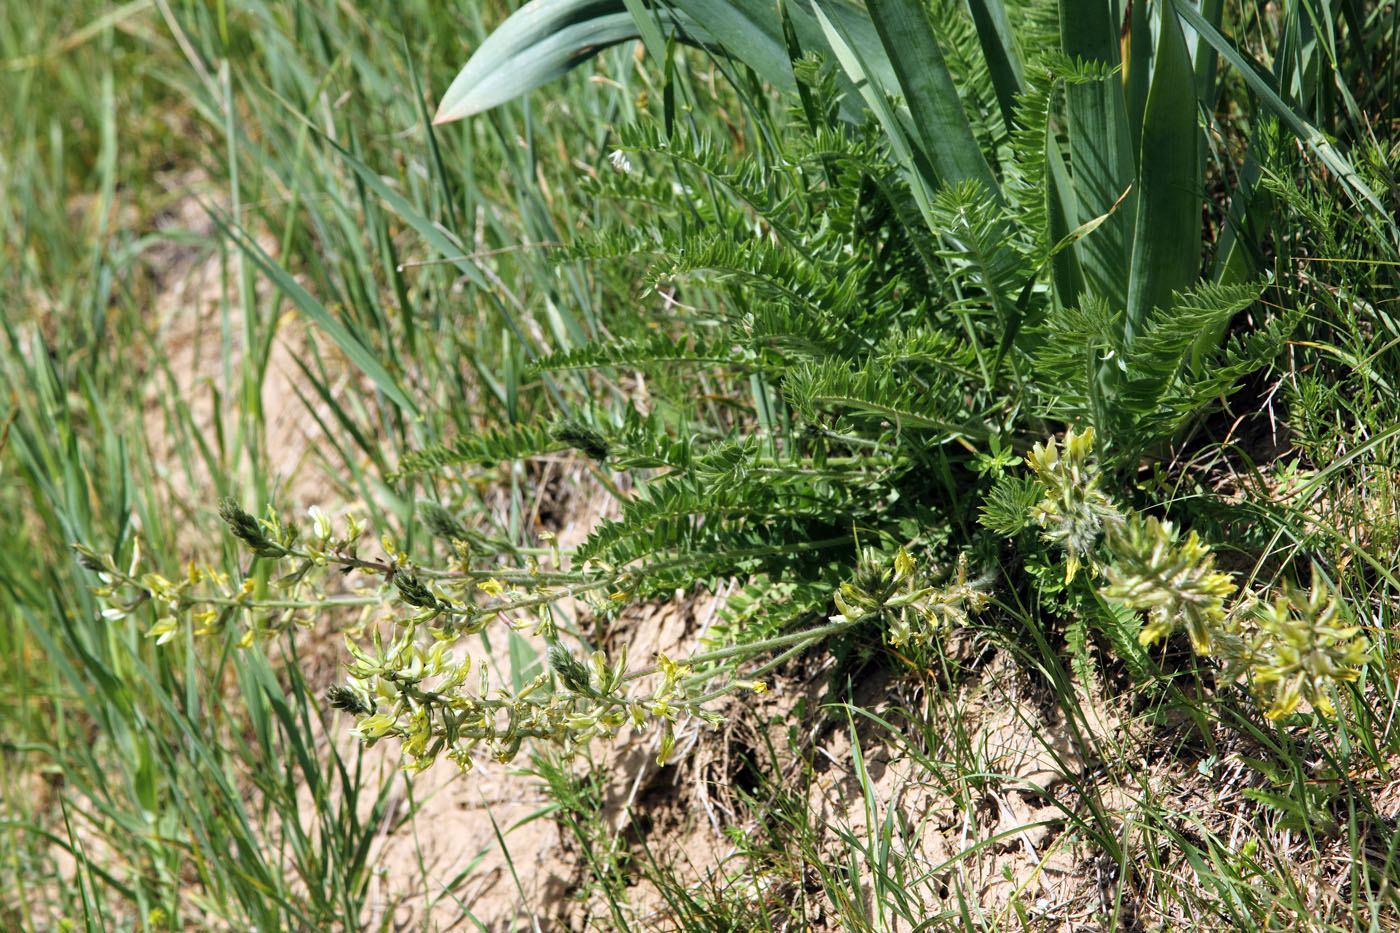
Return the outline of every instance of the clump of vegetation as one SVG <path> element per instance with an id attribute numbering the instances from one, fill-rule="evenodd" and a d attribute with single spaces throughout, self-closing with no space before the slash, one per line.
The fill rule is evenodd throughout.
<path id="1" fill-rule="evenodd" d="M 1312 859 L 1356 866 L 1344 882 L 1350 918 L 1396 916 L 1396 844 L 1373 790 L 1393 777 L 1394 568 L 1400 243 L 1394 213 L 1395 8 L 1066 1 L 768 0 L 536 0 L 507 18 L 410 2 L 383 14 L 318 3 L 233 10 L 187 2 L 88 11 L 92 23 L 56 45 L 22 23 L 0 27 L 0 87 L 11 90 L 1 208 L 0 285 L 31 309 L 4 320 L 0 368 L 13 395 L 0 403 L 1 530 L 0 601 L 18 726 L 4 762 L 45 771 L 86 802 L 85 826 L 119 856 L 105 866 L 24 799 L 10 865 L 48 864 L 51 838 L 79 859 L 83 881 L 0 908 L 102 917 L 101 898 L 117 900 L 133 926 L 358 927 L 371 895 L 370 837 L 391 796 L 346 760 L 320 758 L 310 725 L 318 712 L 344 712 L 362 743 L 397 742 L 407 770 L 532 758 L 624 929 L 627 858 L 588 821 L 600 804 L 578 776 L 595 739 L 653 730 L 665 765 L 686 717 L 718 725 L 721 697 L 766 693 L 814 654 L 887 666 L 932 697 L 959 682 L 949 645 L 968 633 L 1025 660 L 1070 721 L 1084 697 L 1196 731 L 1175 750 L 1188 774 L 1246 761 L 1252 833 L 1306 839 Z M 939 744 L 929 707 L 897 729 L 840 692 L 846 705 L 869 835 L 843 837 L 852 865 L 825 867 L 812 818 L 775 772 L 756 777 L 767 840 L 734 829 L 753 877 L 812 877 L 852 929 L 928 922 L 865 772 L 855 718 L 893 734 L 969 814 L 997 781 L 968 738 Z M 1141 798 L 1126 822 L 1086 778 L 1064 820 L 1119 892 L 1153 883 L 1160 908 L 1244 929 L 1315 908 L 1286 865 L 1193 817 L 1188 839 L 1175 812 L 1112 761 L 1103 770 Z M 223 165 L 202 249 L 219 258 L 218 367 L 208 416 L 197 417 L 141 300 L 161 273 L 140 266 L 165 202 L 122 204 L 166 133 L 155 121 L 128 137 L 115 113 L 180 112 L 217 142 Z M 325 505 L 295 520 L 270 438 L 266 379 L 288 305 L 306 326 L 297 383 L 320 438 L 310 454 L 363 517 Z M 567 601 L 601 619 L 682 592 L 728 594 L 694 653 L 630 659 L 560 607 Z M 615 502 L 571 550 L 535 520 L 545 476 L 567 459 Z M 333 624 L 347 635 L 347 669 L 322 706 L 300 673 L 297 631 Z M 28 91 L 92 83 L 66 53 L 100 39 L 106 71 L 74 115 Z M 70 187 L 99 165 L 86 244 L 69 243 Z M 600 81 L 550 84 L 593 52 L 636 39 L 648 54 L 599 58 Z M 440 71 L 441 40 L 465 29 L 480 41 L 456 82 Z M 727 913 L 659 880 L 689 929 Z M 475 638 L 507 638 L 513 668 L 491 673 Z M 955 878 L 959 923 L 973 913 L 974 888 Z M 432 122 L 422 77 L 447 89 Z M 300 820 L 302 786 L 317 800 L 315 828 Z M 261 817 L 233 774 L 257 785 Z M 113 230 L 122 205 L 145 220 Z M 870 908 L 848 891 L 870 876 Z M 377 799 L 368 825 L 354 803 Z"/>
<path id="2" fill-rule="evenodd" d="M 655 718 L 668 725 L 677 708 L 700 709 L 689 691 L 776 647 L 805 646 L 869 619 L 893 646 L 920 641 L 988 596 L 967 584 L 969 560 L 985 560 L 989 545 L 962 516 L 985 503 L 989 527 L 1008 533 L 1033 522 L 1061 552 L 1067 589 L 1083 564 L 1108 578 L 1102 596 L 1148 613 L 1147 625 L 1107 633 L 1110 642 L 1150 644 L 1184 626 L 1197 653 L 1242 656 L 1265 685 L 1282 664 L 1290 685 L 1269 709 L 1280 717 L 1333 681 L 1354 680 L 1366 651 L 1353 632 L 1341 634 L 1301 681 L 1276 636 L 1260 639 L 1225 606 L 1236 590 L 1195 533 L 1117 505 L 1089 451 L 1097 430 L 1117 474 L 1201 421 L 1221 392 L 1270 364 L 1299 320 L 1293 312 L 1266 315 L 1242 334 L 1229 327 L 1264 291 L 1258 241 L 1220 240 L 1202 278 L 1203 127 L 1196 113 L 1222 86 L 1213 70 L 1196 79 L 1181 17 L 1196 30 L 1197 59 L 1232 53 L 1211 24 L 1157 3 L 1155 42 L 1141 11 L 1129 62 L 1083 37 L 1113 30 L 1094 4 L 1059 26 L 1060 47 L 1010 66 L 989 50 L 1008 48 L 995 23 L 930 15 L 913 0 L 881 0 L 863 14 L 789 3 L 766 13 L 741 5 L 709 14 L 679 3 L 673 37 L 741 35 L 740 19 L 755 24 L 786 53 L 752 61 L 778 85 L 794 88 L 789 124 L 753 102 L 772 130 L 755 139 L 755 152 L 736 159 L 678 118 L 672 97 L 660 118 L 623 127 L 608 170 L 587 180 L 591 194 L 645 208 L 645 219 L 590 228 L 557 252 L 561 261 L 637 265 L 647 288 L 688 296 L 668 303 L 667 320 L 616 321 L 605 336 L 534 358 L 533 374 L 632 369 L 649 375 L 650 408 L 590 403 L 497 433 L 469 434 L 406 454 L 397 479 L 578 449 L 604 469 L 638 471 L 639 485 L 562 566 L 544 572 L 532 559 L 502 579 L 489 567 L 509 556 L 480 547 L 426 576 L 386 541 L 389 563 L 370 567 L 414 612 L 388 646 L 357 655 L 352 691 L 377 697 L 360 734 L 405 736 L 418 768 L 445 744 L 486 742 L 507 758 L 525 737 L 552 735 L 568 742 Z M 669 675 L 649 705 L 617 691 L 630 676 L 596 654 L 588 679 L 560 644 L 548 610 L 515 623 L 544 635 L 569 702 L 548 690 L 544 672 L 524 687 L 539 700 L 473 698 L 460 690 L 466 662 L 446 662 L 440 644 L 477 632 L 487 618 L 546 606 L 559 596 L 607 591 L 614 604 L 733 579 L 754 590 L 782 586 L 782 596 L 718 634 L 687 679 Z M 501 82 L 524 89 L 572 62 L 559 45 L 571 3 L 538 1 L 485 43 L 442 102 L 439 121 L 499 104 Z M 1344 178 L 1353 202 L 1375 219 L 1373 185 L 1276 93 L 1265 88 L 1262 103 Z M 989 484 L 985 458 L 1030 443 L 1054 422 L 1086 423 L 1058 449 L 1036 443 L 1028 458 L 1044 493 L 1028 504 L 1015 480 Z M 653 23 L 590 7 L 579 15 L 612 41 L 640 32 L 657 53 Z M 749 390 L 748 418 L 693 401 L 698 379 Z M 927 565 L 958 569 L 950 591 L 913 579 L 914 553 Z M 836 601 L 835 627 L 790 630 Z M 1281 159 L 1262 120 L 1258 157 Z M 423 693 L 421 669 L 451 686 Z M 440 647 L 417 647 L 420 625 Z M 974 101 L 999 102 L 999 109 L 977 113 Z M 479 608 L 480 593 L 502 603 Z"/>

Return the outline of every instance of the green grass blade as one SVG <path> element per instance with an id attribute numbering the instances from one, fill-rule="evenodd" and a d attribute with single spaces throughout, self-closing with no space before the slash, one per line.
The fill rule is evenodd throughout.
<path id="1" fill-rule="evenodd" d="M 218 227 L 235 242 L 262 272 L 311 320 L 333 340 L 342 352 L 392 401 L 406 412 L 415 417 L 419 414 L 417 407 L 379 360 L 349 329 L 274 260 L 240 227 L 216 209 L 211 208 L 210 215 Z"/>
<path id="2" fill-rule="evenodd" d="M 1201 176 L 1198 159 L 1199 145 L 1192 64 L 1178 20 L 1162 5 L 1154 67 L 1143 120 L 1138 203 L 1129 283 L 1125 339 L 1130 340 L 1142 327 L 1153 308 L 1169 305 L 1173 291 L 1184 289 L 1196 278 L 1201 252 Z"/>
<path id="3" fill-rule="evenodd" d="M 1213 274 L 1219 284 L 1237 284 L 1257 278 L 1264 268 L 1263 245 L 1274 210 L 1274 197 L 1261 183 L 1262 174 L 1257 151 L 1257 143 L 1253 141 L 1238 172 L 1238 179 L 1231 196 L 1227 219 L 1216 245 L 1216 259 Z"/>
<path id="4" fill-rule="evenodd" d="M 623 0 L 626 9 L 633 19 L 638 34 L 649 56 L 658 63 L 667 61 L 667 51 L 668 41 L 662 33 L 662 25 L 661 14 L 667 9 L 664 5 L 650 11 L 642 0 Z"/>
<path id="5" fill-rule="evenodd" d="M 1218 57 L 1215 51 L 1193 31 L 1189 35 L 1183 31 L 1193 58 L 1198 99 L 1202 102 L 1204 112 L 1213 114 L 1220 87 L 1217 71 Z M 1218 29 L 1223 15 L 1224 0 L 1203 0 L 1201 7 L 1202 16 L 1214 27 Z"/>
<path id="6" fill-rule="evenodd" d="M 1235 70 L 1268 110 L 1272 113 L 1341 180 L 1356 205 L 1364 208 L 1369 223 L 1380 235 L 1382 222 L 1388 230 L 1392 242 L 1400 242 L 1400 229 L 1391 212 L 1358 174 L 1348 158 L 1317 129 L 1284 101 L 1274 87 L 1265 79 L 1263 70 L 1237 50 L 1232 42 L 1220 33 L 1189 4 L 1171 0 L 1173 8 L 1185 23 L 1189 25 Z"/>

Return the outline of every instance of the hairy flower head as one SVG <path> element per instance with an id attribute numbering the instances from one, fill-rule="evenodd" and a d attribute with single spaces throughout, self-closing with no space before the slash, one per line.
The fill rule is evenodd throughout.
<path id="1" fill-rule="evenodd" d="M 1066 583 L 1071 582 L 1082 564 L 1091 563 L 1100 535 L 1105 531 L 1121 526 L 1124 519 L 1109 497 L 1099 488 L 1100 476 L 1093 454 L 1094 431 L 1090 428 L 1078 434 L 1071 429 L 1064 436 L 1063 457 L 1053 437 L 1044 445 L 1036 444 L 1026 459 L 1044 488 L 1044 494 L 1032 510 L 1032 517 L 1043 530 L 1043 539 L 1060 546 L 1066 551 Z"/>
<path id="2" fill-rule="evenodd" d="M 1229 576 L 1214 569 L 1214 555 L 1192 530 L 1183 541 L 1177 528 L 1169 521 L 1135 515 L 1129 522 L 1110 530 L 1108 547 L 1115 560 L 1105 571 L 1109 583 L 1101 591 L 1105 597 L 1119 601 L 1135 609 L 1148 609 L 1148 622 L 1140 632 L 1139 641 L 1145 645 L 1164 638 L 1180 625 L 1185 625 L 1195 651 L 1203 656 L 1215 653 L 1215 642 L 1225 623 L 1225 601 L 1238 589 Z"/>
<path id="3" fill-rule="evenodd" d="M 1314 567 L 1310 592 L 1285 581 L 1273 603 L 1260 605 L 1255 621 L 1258 627 L 1249 659 L 1255 685 L 1272 701 L 1265 714 L 1273 720 L 1294 712 L 1303 700 L 1325 716 L 1335 711 L 1327 690 L 1331 684 L 1354 682 L 1369 659 L 1370 646 L 1358 626 L 1342 624 L 1339 600 L 1330 591 Z"/>

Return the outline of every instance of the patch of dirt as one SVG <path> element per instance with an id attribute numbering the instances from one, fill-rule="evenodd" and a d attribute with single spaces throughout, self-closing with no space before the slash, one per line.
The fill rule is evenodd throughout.
<path id="1" fill-rule="evenodd" d="M 1191 866 L 1184 846 L 1242 855 L 1283 871 L 1260 896 L 1283 929 L 1310 928 L 1309 910 L 1343 925 L 1352 893 L 1345 795 L 1338 784 L 1310 830 L 1322 843 L 1313 850 L 1302 827 L 1291 828 L 1250 792 L 1280 792 L 1253 762 L 1270 759 L 1269 751 L 1231 732 L 1213 729 L 1209 744 L 1189 719 L 1129 715 L 1125 705 L 1080 688 L 1075 722 L 1068 722 L 1036 679 L 999 653 L 964 682 L 939 688 L 942 697 L 929 708 L 924 685 L 877 671 L 863 675 L 849 702 L 897 728 L 878 728 L 868 717 L 822 717 L 812 712 L 828 695 L 823 673 L 831 662 L 815 655 L 782 671 L 772 696 L 729 704 L 727 725 L 702 734 L 692 755 L 663 771 L 627 807 L 633 851 L 649 853 L 700 902 L 747 904 L 776 928 L 839 930 L 853 914 L 883 930 L 911 929 L 891 907 L 896 903 L 916 919 L 967 912 L 989 929 L 1077 930 L 1188 928 L 1191 904 L 1216 905 L 1219 892 Z M 627 891 L 637 928 L 660 931 L 679 928 L 672 904 L 678 895 L 645 879 Z M 1391 825 L 1400 814 L 1400 785 L 1377 774 L 1375 782 L 1352 776 L 1370 791 L 1375 820 Z M 903 711 L 932 709 L 931 729 L 901 729 Z M 898 898 L 886 885 L 881 906 L 879 870 L 899 871 Z M 1099 843 L 1106 838 L 1125 845 L 1129 861 L 1122 865 Z M 1314 783 L 1326 789 L 1325 772 Z"/>
<path id="2" fill-rule="evenodd" d="M 147 323 L 158 350 L 135 364 L 148 368 L 143 418 L 150 457 L 176 508 L 189 501 L 212 509 L 210 490 L 217 487 L 208 465 L 199 455 L 187 460 L 179 452 L 206 445 L 241 473 L 231 477 L 235 489 L 248 477 L 252 456 L 265 457 L 266 473 L 273 479 L 273 499 L 286 510 L 303 511 L 312 504 L 329 505 L 332 495 L 326 476 L 316 468 L 312 455 L 322 434 L 317 418 L 333 424 L 330 405 L 317 396 L 297 362 L 310 360 L 309 326 L 293 312 L 270 306 L 272 291 L 264 276 L 254 275 L 256 293 L 247 303 L 268 318 L 248 324 L 241 280 L 242 258 L 234 246 L 221 247 L 216 227 L 204 204 L 216 196 L 208 179 L 195 171 L 161 181 L 172 194 L 167 206 L 155 219 L 156 242 L 141 254 L 150 274 L 151 304 Z M 258 437 L 247 437 L 238 415 L 247 408 L 242 379 L 250 333 L 259 343 L 250 352 L 267 355 L 250 361 L 264 370 L 257 400 L 263 428 Z M 343 393 L 358 376 L 326 339 L 316 341 L 335 394 Z M 261 249 L 275 257 L 280 247 L 266 230 L 253 233 Z"/>
<path id="3" fill-rule="evenodd" d="M 947 694 L 943 732 L 925 736 L 893 734 L 856 713 L 850 721 L 816 712 L 825 698 L 825 663 L 812 658 L 785 672 L 764 702 L 732 702 L 728 726 L 704 734 L 694 755 L 676 765 L 663 796 L 642 799 L 626 812 L 644 823 L 648 850 L 676 854 L 667 866 L 697 891 L 744 888 L 749 901 L 768 902 L 772 917 L 801 914 L 800 929 L 840 930 L 843 912 L 880 917 L 873 901 L 882 846 L 899 863 L 908 895 L 918 899 L 917 917 L 957 908 L 960 893 L 975 914 L 1004 921 L 1017 907 L 1037 917 L 1037 930 L 1072 929 L 1095 885 L 1086 848 L 1065 832 L 1067 810 L 1108 734 L 1069 729 L 1062 720 L 1046 713 L 1024 676 L 998 654 L 978 676 Z M 818 851 L 803 854 L 809 866 L 821 862 L 834 872 L 855 872 L 865 901 L 833 904 L 813 877 L 762 876 L 763 848 L 784 834 L 800 839 L 810 833 Z M 849 702 L 892 725 L 925 700 L 921 688 L 878 673 L 864 676 Z M 674 929 L 664 895 L 643 884 L 632 903 L 643 929 Z M 786 812 L 806 829 L 762 824 L 773 811 Z M 969 759 L 980 763 L 977 783 L 960 782 L 954 774 L 969 772 Z M 908 929 L 895 915 L 885 913 L 887 930 Z M 1098 728 L 1110 729 L 1110 717 L 1103 710 L 1092 717 Z"/>

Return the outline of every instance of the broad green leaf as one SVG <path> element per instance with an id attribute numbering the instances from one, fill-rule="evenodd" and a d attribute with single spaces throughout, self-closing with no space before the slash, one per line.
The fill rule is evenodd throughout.
<path id="1" fill-rule="evenodd" d="M 895 93 L 897 86 L 894 73 L 879 36 L 866 10 L 845 0 L 823 0 L 821 10 L 830 22 L 838 26 L 846 40 L 860 55 L 875 81 L 890 93 Z M 805 48 L 821 50 L 825 55 L 829 50 L 823 41 L 824 31 L 815 17 L 815 5 L 809 0 L 797 0 L 790 9 L 794 26 Z M 729 0 L 677 0 L 686 4 L 698 2 L 729 2 Z M 752 4 L 755 0 L 739 0 Z"/>
<path id="2" fill-rule="evenodd" d="M 1152 37 L 1145 0 L 1128 0 L 1128 28 L 1121 42 L 1123 69 L 1122 73 L 1129 129 L 1134 153 L 1141 153 L 1141 131 L 1152 74 Z"/>
<path id="3" fill-rule="evenodd" d="M 1131 232 L 1136 214 L 1135 165 L 1122 82 L 1114 75 L 1105 80 L 1068 86 L 1065 90 L 1072 185 L 1080 216 L 1066 218 L 1072 229 L 1089 219 L 1109 214 L 1115 204 L 1120 204 L 1094 234 L 1076 245 L 1087 289 L 1116 308 L 1126 305 Z M 1120 64 L 1119 31 L 1106 0 L 1059 0 L 1062 51 L 1071 58 L 1113 69 Z"/>
<path id="4" fill-rule="evenodd" d="M 1185 289 L 1197 278 L 1201 251 L 1201 212 L 1202 190 L 1193 67 L 1176 17 L 1165 4 L 1160 4 L 1158 41 L 1142 125 L 1137 207 L 1124 338 L 1130 342 L 1154 308 L 1169 306 L 1173 292 Z"/>
<path id="5" fill-rule="evenodd" d="M 677 0 L 671 5 L 645 9 L 639 0 L 532 0 L 511 16 L 482 43 L 453 81 L 440 104 L 433 122 L 444 123 L 482 112 L 552 81 L 610 46 L 639 38 L 646 39 L 649 51 L 655 56 L 662 34 L 727 55 L 755 71 L 762 79 L 784 91 L 795 85 L 777 6 L 767 0 Z M 843 28 L 852 46 L 859 50 L 882 88 L 894 88 L 893 76 L 870 19 L 862 9 L 844 0 L 828 3 L 826 13 Z M 831 53 L 809 3 L 799 1 L 789 9 L 793 26 L 804 48 Z M 859 113 L 849 109 L 842 112 L 852 120 L 860 119 Z"/>
<path id="6" fill-rule="evenodd" d="M 791 68 L 791 51 L 784 33 L 783 14 L 775 0 L 671 0 L 677 8 L 699 27 L 695 30 L 708 48 L 719 50 L 754 70 L 762 79 L 786 91 L 796 87 Z M 823 0 L 821 13 L 838 29 L 843 41 L 852 48 L 865 65 L 874 84 L 892 94 L 897 86 L 891 66 L 867 11 L 847 0 Z M 818 52 L 830 59 L 836 54 L 810 0 L 793 0 L 785 5 L 788 22 L 802 50 Z M 837 80 L 844 94 L 841 104 L 842 118 L 854 123 L 864 120 L 852 82 L 842 73 Z M 679 39 L 694 41 L 681 33 Z"/>
<path id="7" fill-rule="evenodd" d="M 1047 171 L 1045 196 L 1052 243 L 1063 243 L 1072 233 L 1069 228 L 1068 216 L 1078 216 L 1072 188 L 1057 145 L 1051 137 L 1045 140 Z M 1084 290 L 1084 279 L 1078 249 L 1057 249 L 1052 254 L 1052 279 L 1056 297 L 1061 305 L 1075 304 Z"/>
<path id="8" fill-rule="evenodd" d="M 690 22 L 700 24 L 703 30 L 690 33 L 711 47 L 717 46 L 738 62 L 751 68 L 764 80 L 780 88 L 789 89 L 794 86 L 791 64 L 782 35 L 781 17 L 775 0 L 673 0 L 674 4 Z M 809 25 L 805 29 L 804 43 L 811 40 L 819 33 Z M 804 31 L 799 23 L 799 35 Z"/>
<path id="9" fill-rule="evenodd" d="M 1067 232 L 1057 240 L 1051 250 L 1051 258 L 1060 255 L 1079 241 L 1093 233 L 1107 222 L 1121 206 L 1127 198 L 1127 191 L 1118 201 L 1111 205 L 1108 211 L 1096 217 L 1088 219 L 1073 230 Z"/>
<path id="10" fill-rule="evenodd" d="M 623 0 L 533 0 L 515 12 L 483 42 L 449 86 L 433 119 L 436 124 L 454 121 L 489 109 L 554 80 L 611 45 L 638 38 L 641 33 Z M 673 28 L 685 32 L 691 26 L 670 10 L 660 9 L 655 12 L 663 28 Z"/>
<path id="11" fill-rule="evenodd" d="M 939 46 L 919 0 L 869 0 L 870 13 L 898 81 L 898 90 L 909 109 L 912 123 L 911 141 L 935 175 L 925 180 L 929 190 L 970 180 L 978 182 L 991 197 L 1001 202 L 1001 190 L 974 135 Z"/>

